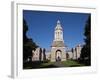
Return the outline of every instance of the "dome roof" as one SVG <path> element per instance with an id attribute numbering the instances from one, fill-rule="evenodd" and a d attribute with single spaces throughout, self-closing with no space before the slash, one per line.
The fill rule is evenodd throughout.
<path id="1" fill-rule="evenodd" d="M 57 24 L 55 28 L 55 30 L 62 30 L 62 28 L 59 20 L 58 19 Z"/>

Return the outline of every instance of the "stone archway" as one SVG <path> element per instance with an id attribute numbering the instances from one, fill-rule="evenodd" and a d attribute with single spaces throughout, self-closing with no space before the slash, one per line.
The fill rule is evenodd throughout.
<path id="1" fill-rule="evenodd" d="M 61 61 L 62 57 L 62 51 L 61 50 L 57 50 L 55 54 L 55 60 L 57 61 Z"/>

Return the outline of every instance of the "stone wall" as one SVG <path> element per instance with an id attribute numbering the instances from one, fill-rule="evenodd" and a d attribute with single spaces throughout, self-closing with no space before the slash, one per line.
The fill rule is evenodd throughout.
<path id="1" fill-rule="evenodd" d="M 40 57 L 39 59 L 40 55 L 40 48 L 38 48 L 34 51 L 33 49 L 32 52 L 32 61 L 40 61 Z M 43 53 L 43 48 L 41 48 L 42 50 L 41 57 L 41 61 L 43 61 L 43 56 L 44 58 Z"/>
<path id="2" fill-rule="evenodd" d="M 59 50 L 61 51 L 61 61 L 67 61 L 65 60 L 69 59 L 78 60 L 76 59 L 80 58 L 81 51 L 82 47 L 79 45 L 77 46 L 71 50 L 67 51 L 66 51 L 65 47 L 52 47 L 51 51 L 45 53 L 46 55 L 46 59 L 52 61 L 50 62 L 55 62 L 56 60 L 56 51 Z M 32 56 L 33 54 L 32 58 L 32 61 L 40 61 L 39 59 L 40 53 L 40 48 L 38 48 L 34 51 L 33 49 L 32 51 Z M 43 57 L 44 57 L 43 53 L 43 49 L 42 48 L 41 58 L 41 62 L 42 60 L 43 62 Z"/>

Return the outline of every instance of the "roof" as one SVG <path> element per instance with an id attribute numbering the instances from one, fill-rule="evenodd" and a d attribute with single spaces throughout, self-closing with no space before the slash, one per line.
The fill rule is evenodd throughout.
<path id="1" fill-rule="evenodd" d="M 53 41 L 52 46 L 53 47 L 65 47 L 64 42 L 62 41 Z"/>
<path id="2" fill-rule="evenodd" d="M 57 24 L 55 28 L 55 30 L 62 30 L 62 28 L 59 20 L 58 19 Z"/>

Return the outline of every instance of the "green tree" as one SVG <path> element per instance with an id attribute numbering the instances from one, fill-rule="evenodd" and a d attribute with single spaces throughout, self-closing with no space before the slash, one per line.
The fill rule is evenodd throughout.
<path id="1" fill-rule="evenodd" d="M 42 48 L 40 48 L 39 55 L 39 61 L 42 61 Z"/>
<path id="2" fill-rule="evenodd" d="M 46 56 L 45 51 L 46 51 L 44 47 L 43 52 L 43 60 L 45 61 L 46 60 Z"/>
<path id="3" fill-rule="evenodd" d="M 28 30 L 28 26 L 24 18 L 23 21 L 23 44 L 25 44 L 27 42 L 28 38 L 27 39 L 26 33 Z"/>
<path id="4" fill-rule="evenodd" d="M 87 65 L 91 65 L 91 18 L 90 15 L 87 21 L 85 27 L 84 37 L 85 36 L 84 42 L 85 40 L 85 45 L 83 47 L 81 51 L 81 59 L 80 57 L 81 62 Z"/>
<path id="5" fill-rule="evenodd" d="M 27 38 L 26 34 L 28 30 L 28 26 L 24 18 L 23 20 L 23 60 L 25 61 L 27 58 L 32 57 L 32 50 L 34 50 L 38 47 L 35 42 L 32 41 L 34 40 Z"/>

